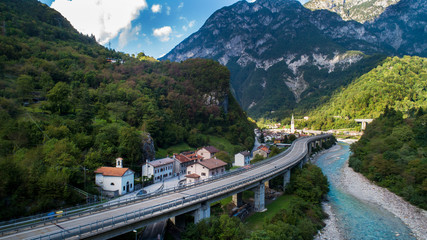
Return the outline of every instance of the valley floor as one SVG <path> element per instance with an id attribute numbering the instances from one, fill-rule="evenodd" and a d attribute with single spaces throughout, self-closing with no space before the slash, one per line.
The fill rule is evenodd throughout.
<path id="1" fill-rule="evenodd" d="M 370 202 L 380 206 L 392 213 L 403 221 L 411 230 L 415 234 L 417 239 L 422 239 L 427 240 L 427 212 L 410 204 L 398 196 L 386 189 L 378 186 L 371 182 L 362 175 L 354 171 L 348 165 L 348 160 L 345 165 L 341 170 L 340 182 L 345 190 L 352 195 L 361 200 Z M 330 215 L 330 218 L 325 221 L 327 226 L 316 236 L 315 240 L 326 239 L 341 239 L 337 220 L 332 213 L 331 208 L 327 203 L 323 203 L 324 211 Z"/>

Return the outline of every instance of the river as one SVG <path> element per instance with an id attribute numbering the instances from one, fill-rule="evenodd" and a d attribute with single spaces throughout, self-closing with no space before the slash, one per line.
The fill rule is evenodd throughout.
<path id="1" fill-rule="evenodd" d="M 349 144 L 341 142 L 339 144 L 319 155 L 315 159 L 317 167 L 318 165 L 327 177 L 330 184 L 330 191 L 327 197 L 328 201 L 324 203 L 323 207 L 331 217 L 326 221 L 327 225 L 315 239 L 352 239 L 356 240 L 361 239 L 365 240 L 370 239 L 395 239 L 410 240 L 417 239 L 411 229 L 398 217 L 393 213 L 383 207 L 385 203 L 381 203 L 381 201 L 372 201 L 359 195 L 377 194 L 371 190 L 379 187 L 373 186 L 368 186 L 369 192 L 364 194 L 363 189 L 367 186 L 356 186 L 361 183 L 358 178 L 363 178 L 355 173 L 356 179 L 349 179 L 344 172 L 348 171 L 347 161 L 350 155 Z M 353 192 L 348 185 L 353 185 Z M 370 184 L 366 179 L 362 179 L 369 185 Z M 425 218 L 425 213 L 420 218 Z M 371 198 L 377 198 L 374 196 L 368 196 Z M 384 194 L 380 190 L 379 194 Z M 422 237 L 418 239 L 424 239 L 425 236 Z M 424 225 L 424 222 L 419 223 Z M 425 219 L 420 220 L 425 221 Z"/>

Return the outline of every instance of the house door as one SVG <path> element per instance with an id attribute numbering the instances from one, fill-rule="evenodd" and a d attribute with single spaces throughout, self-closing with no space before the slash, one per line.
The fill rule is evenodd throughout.
<path id="1" fill-rule="evenodd" d="M 129 192 L 129 180 L 126 185 L 126 192 Z"/>

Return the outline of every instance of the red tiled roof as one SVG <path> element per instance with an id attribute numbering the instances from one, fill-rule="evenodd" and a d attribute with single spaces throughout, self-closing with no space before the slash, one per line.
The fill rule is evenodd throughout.
<path id="1" fill-rule="evenodd" d="M 187 156 L 179 154 L 180 155 L 175 155 L 175 157 L 179 162 L 183 163 L 188 162 L 193 160 L 191 158 L 190 160 Z"/>
<path id="2" fill-rule="evenodd" d="M 264 145 L 262 145 L 260 146 L 256 149 L 261 150 L 267 153 L 270 153 L 270 151 L 268 147 Z"/>
<path id="3" fill-rule="evenodd" d="M 200 178 L 200 176 L 198 174 L 194 173 L 193 174 L 185 175 L 186 178 Z"/>
<path id="4" fill-rule="evenodd" d="M 219 159 L 218 159 L 210 158 L 212 159 L 207 159 L 197 162 L 200 164 L 204 166 L 209 169 L 214 169 L 222 167 L 227 165 L 228 164 Z"/>
<path id="5" fill-rule="evenodd" d="M 124 168 L 108 167 L 101 167 L 96 170 L 95 169 L 95 173 L 99 174 L 98 173 L 103 175 L 104 176 L 118 176 L 120 177 L 124 175 L 126 171 L 130 170 L 130 171 L 134 172 L 128 168 Z"/>

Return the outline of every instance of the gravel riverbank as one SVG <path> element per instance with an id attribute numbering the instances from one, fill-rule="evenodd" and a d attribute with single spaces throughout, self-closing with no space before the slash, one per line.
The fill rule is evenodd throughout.
<path id="1" fill-rule="evenodd" d="M 353 171 L 353 169 L 348 166 L 348 160 L 341 170 L 339 181 L 341 186 L 346 192 L 363 201 L 367 201 L 373 203 L 382 207 L 402 220 L 411 230 L 417 239 L 427 240 L 427 211 L 418 208 L 410 204 L 398 196 L 386 189 L 378 186 L 372 183 L 362 175 Z M 327 202 L 323 202 L 324 211 L 329 214 L 330 218 L 325 221 L 326 225 L 315 238 L 316 240 L 327 239 L 343 239 L 343 238 L 339 231 L 338 223 L 331 209 Z M 335 146 L 327 151 L 334 151 Z M 398 239 L 398 233 L 395 238 Z M 315 157 L 314 162 L 315 162 L 317 157 Z"/>

